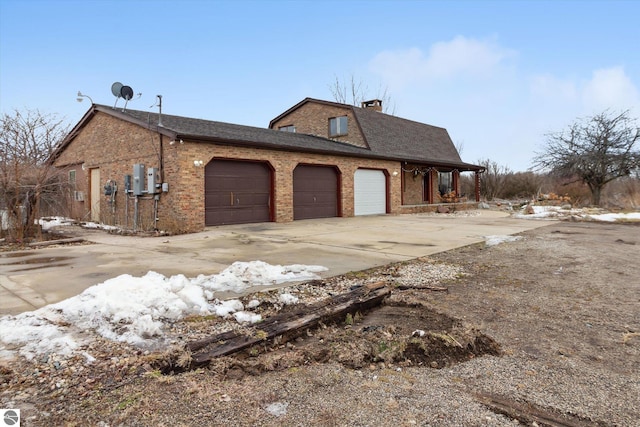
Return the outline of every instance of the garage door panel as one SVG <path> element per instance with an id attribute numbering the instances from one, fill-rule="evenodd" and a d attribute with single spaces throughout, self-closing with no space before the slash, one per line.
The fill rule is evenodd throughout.
<path id="1" fill-rule="evenodd" d="M 358 169 L 354 176 L 354 216 L 363 215 L 386 214 L 386 176 L 381 170 Z"/>
<path id="2" fill-rule="evenodd" d="M 293 201 L 294 207 L 294 220 L 305 219 L 334 217 L 338 216 L 338 174 L 335 168 L 331 166 L 303 165 L 298 165 L 294 171 L 294 183 L 293 187 L 294 193 Z"/>
<path id="3" fill-rule="evenodd" d="M 207 165 L 205 171 L 205 222 L 207 226 L 213 225 L 236 224 L 271 221 L 270 211 L 271 201 L 271 171 L 267 164 L 259 162 L 248 162 L 228 160 L 214 160 Z"/>

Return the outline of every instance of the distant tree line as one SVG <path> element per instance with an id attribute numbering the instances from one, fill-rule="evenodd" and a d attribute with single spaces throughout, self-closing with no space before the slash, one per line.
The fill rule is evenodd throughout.
<path id="1" fill-rule="evenodd" d="M 485 159 L 476 163 L 486 167 L 486 172 L 481 174 L 480 187 L 481 199 L 485 201 L 502 201 L 523 202 L 542 199 L 551 194 L 567 198 L 569 203 L 576 207 L 590 206 L 594 205 L 590 188 L 576 176 L 561 176 L 554 174 L 530 171 L 520 172 L 513 172 L 506 166 L 500 165 L 490 160 Z M 634 173 L 611 182 L 602 191 L 599 206 L 607 208 L 622 209 L 635 209 L 640 208 L 640 176 Z M 474 176 L 463 174 L 461 178 L 461 193 L 466 194 L 474 194 Z"/>
<path id="2" fill-rule="evenodd" d="M 576 120 L 567 130 L 548 134 L 545 146 L 533 159 L 533 171 L 521 172 L 512 172 L 508 167 L 487 159 L 479 160 L 478 164 L 484 167 L 485 171 L 481 174 L 480 191 L 484 200 L 505 199 L 534 199 L 548 193 L 569 198 L 574 205 L 589 205 L 622 208 L 636 208 L 640 206 L 640 128 L 629 112 L 613 113 L 608 110 L 588 118 Z M 471 193 L 473 182 L 472 177 L 465 177 L 462 182 L 464 192 Z"/>

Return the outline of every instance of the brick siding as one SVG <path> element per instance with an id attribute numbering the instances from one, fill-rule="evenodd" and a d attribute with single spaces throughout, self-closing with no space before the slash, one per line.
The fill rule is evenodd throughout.
<path id="1" fill-rule="evenodd" d="M 188 141 L 171 143 L 165 135 L 163 143 L 164 182 L 169 185 L 169 192 L 159 194 L 157 218 L 154 222 L 154 196 L 141 196 L 138 200 L 139 217 L 135 224 L 138 230 L 150 230 L 156 228 L 173 232 L 184 232 L 197 231 L 204 228 L 205 208 L 204 174 L 206 165 L 213 159 L 232 159 L 268 162 L 274 172 L 274 221 L 287 222 L 293 220 L 293 171 L 298 164 L 334 165 L 340 173 L 341 216 L 354 216 L 354 172 L 359 168 L 382 169 L 388 177 L 390 213 L 398 213 L 400 205 L 400 176 L 393 176 L 394 171 L 400 172 L 400 162 L 364 159 L 342 156 L 332 156 Z M 124 190 L 124 176 L 133 174 L 133 163 L 141 163 L 147 167 L 159 167 L 160 137 L 157 133 L 99 112 L 86 125 L 54 162 L 57 167 L 68 168 L 72 165 L 84 165 L 85 174 L 78 174 L 76 188 L 80 191 L 85 191 L 85 202 L 76 202 L 76 209 L 81 209 L 78 215 L 87 218 L 90 210 L 91 189 L 89 169 L 100 168 L 100 190 L 108 180 L 116 181 L 118 187 L 114 206 L 110 202 L 110 197 L 100 193 L 100 222 L 107 224 L 133 229 L 134 223 L 135 197 L 126 196 Z M 203 161 L 202 167 L 194 165 L 195 160 Z"/>
<path id="2" fill-rule="evenodd" d="M 309 134 L 325 138 L 329 138 L 329 119 L 334 117 L 347 116 L 347 135 L 331 138 L 338 141 L 362 147 L 368 148 L 361 131 L 358 126 L 350 108 L 332 106 L 311 102 L 301 106 L 272 124 L 272 128 L 276 130 L 284 126 L 295 125 L 297 133 Z"/>

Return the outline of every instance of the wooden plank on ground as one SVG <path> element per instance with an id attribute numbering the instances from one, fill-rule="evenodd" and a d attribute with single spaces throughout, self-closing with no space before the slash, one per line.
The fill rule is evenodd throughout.
<path id="1" fill-rule="evenodd" d="M 28 246 L 33 247 L 49 246 L 52 245 L 62 244 L 79 243 L 84 241 L 84 239 L 82 238 L 77 237 L 75 238 L 69 238 L 53 240 L 34 242 L 29 243 Z"/>
<path id="2" fill-rule="evenodd" d="M 476 393 L 475 396 L 477 401 L 488 407 L 492 411 L 517 420 L 528 425 L 534 424 L 553 427 L 597 427 L 602 424 L 570 414 L 564 414 L 546 409 L 530 403 L 522 403 L 515 400 L 504 397 L 486 393 Z"/>
<path id="3" fill-rule="evenodd" d="M 284 336 L 287 340 L 298 336 L 308 329 L 316 326 L 322 322 L 326 322 L 346 316 L 346 314 L 369 309 L 380 304 L 385 297 L 391 292 L 386 286 L 386 282 L 377 282 L 377 283 L 361 286 L 347 293 L 335 296 L 327 300 L 320 301 L 319 303 L 290 312 L 275 316 L 254 326 L 249 335 L 241 335 L 232 331 L 188 343 L 187 346 L 192 353 L 192 367 L 197 367 L 209 363 L 214 358 L 235 353 L 278 336 Z"/>

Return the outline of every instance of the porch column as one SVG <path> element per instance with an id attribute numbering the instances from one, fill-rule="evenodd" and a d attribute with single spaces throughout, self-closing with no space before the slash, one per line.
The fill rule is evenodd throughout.
<path id="1" fill-rule="evenodd" d="M 428 187 L 427 204 L 431 204 L 435 203 L 435 192 L 434 188 L 437 188 L 437 171 L 434 169 L 432 169 L 427 172 L 428 176 Z M 425 178 L 427 177 L 425 174 Z"/>
<path id="2" fill-rule="evenodd" d="M 459 182 L 460 172 L 456 169 L 452 171 L 452 185 L 454 194 L 457 199 L 459 196 Z"/>
<path id="3" fill-rule="evenodd" d="M 476 202 L 480 202 L 480 171 L 476 171 L 475 174 L 475 200 Z"/>

